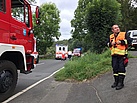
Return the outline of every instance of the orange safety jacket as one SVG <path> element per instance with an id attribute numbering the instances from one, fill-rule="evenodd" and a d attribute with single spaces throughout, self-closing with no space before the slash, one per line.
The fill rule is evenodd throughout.
<path id="1" fill-rule="evenodd" d="M 111 55 L 116 55 L 114 54 L 119 55 L 123 55 L 127 54 L 127 40 L 125 38 L 125 32 L 120 32 L 116 38 L 113 33 L 112 35 L 111 33 L 110 38 L 110 42 L 115 42 L 116 44 L 115 46 L 111 46 L 110 48 L 111 52 Z M 125 45 L 118 44 L 116 42 L 120 41 L 123 40 L 125 41 Z"/>

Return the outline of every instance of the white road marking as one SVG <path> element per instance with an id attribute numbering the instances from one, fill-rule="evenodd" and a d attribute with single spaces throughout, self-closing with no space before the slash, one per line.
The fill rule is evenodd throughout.
<path id="1" fill-rule="evenodd" d="M 58 70 L 52 73 L 50 76 L 46 77 L 43 79 L 33 84 L 27 88 L 23 90 L 20 92 L 19 92 L 16 94 L 12 96 L 3 102 L 1 103 L 7 103 L 19 96 L 32 88 L 39 84 L 45 80 L 46 80 L 51 77 L 56 73 L 60 71 L 60 70 L 64 68 L 63 66 L 62 68 L 61 68 Z"/>
<path id="2" fill-rule="evenodd" d="M 45 63 L 37 63 L 39 64 L 35 64 L 38 65 L 43 65 Z"/>

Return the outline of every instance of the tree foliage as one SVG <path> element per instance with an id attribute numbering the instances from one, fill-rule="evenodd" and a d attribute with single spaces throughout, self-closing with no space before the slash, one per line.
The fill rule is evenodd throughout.
<path id="1" fill-rule="evenodd" d="M 117 0 L 121 5 L 121 10 L 122 18 L 121 22 L 122 26 L 121 24 L 121 29 L 122 31 L 126 31 L 132 29 L 137 29 L 137 23 L 136 19 L 137 15 L 136 16 L 137 10 L 136 6 L 137 4 L 137 0 Z"/>
<path id="2" fill-rule="evenodd" d="M 71 32 L 73 38 L 72 38 L 67 42 L 71 50 L 76 47 L 80 46 L 82 47 L 84 51 L 90 50 L 94 52 L 101 53 L 105 47 L 106 41 L 111 32 L 111 25 L 116 24 L 120 25 L 121 31 L 126 31 L 130 29 L 137 29 L 137 23 L 136 19 L 137 17 L 136 12 L 137 14 L 137 8 L 134 6 L 137 4 L 137 0 L 79 0 L 78 2 L 78 6 L 75 11 L 74 14 L 74 19 L 71 20 L 71 25 L 73 28 Z M 53 7 L 54 8 L 47 5 L 52 5 L 51 3 L 44 6 L 45 4 L 43 4 L 40 8 L 42 12 L 41 13 L 41 24 L 37 27 L 36 25 L 35 28 L 35 32 L 37 39 L 38 44 L 38 48 L 41 53 L 45 53 L 47 48 L 51 46 L 54 41 L 52 37 L 59 38 L 60 34 L 58 30 L 59 28 L 59 21 L 60 23 L 59 13 L 58 9 Z M 57 16 L 58 20 L 54 21 L 56 19 L 52 19 L 54 14 L 59 15 Z M 51 12 L 53 8 L 57 10 L 56 12 L 56 10 L 52 12 Z M 52 22 L 57 22 L 55 23 Z"/>
<path id="3" fill-rule="evenodd" d="M 88 4 L 88 0 L 79 0 L 77 10 L 76 8 L 74 15 L 75 13 L 74 17 L 75 18 L 71 20 L 71 26 L 75 28 L 71 30 L 73 31 L 71 31 L 73 35 L 72 36 L 72 37 L 80 40 L 80 39 L 84 38 L 87 33 L 87 28 L 85 23 L 87 22 L 85 22 L 86 18 L 85 20 L 86 15 L 85 17 L 86 13 L 85 10 L 86 12 L 86 5 Z"/>
<path id="4" fill-rule="evenodd" d="M 70 50 L 73 50 L 73 48 L 80 46 L 82 47 L 83 51 L 85 51 L 89 50 L 94 52 L 101 53 L 105 47 L 106 45 L 106 41 L 109 36 L 111 33 L 111 27 L 113 24 L 117 24 L 120 26 L 121 30 L 122 31 L 126 31 L 130 29 L 137 29 L 137 23 L 136 19 L 137 17 L 136 12 L 137 14 L 137 9 L 135 5 L 137 5 L 137 0 L 79 0 L 78 2 L 78 6 L 75 11 L 74 13 L 74 17 L 71 21 L 71 25 L 73 28 L 71 32 L 73 38 L 69 39 L 68 42 L 68 43 Z"/>
<path id="5" fill-rule="evenodd" d="M 34 31 L 37 41 L 37 48 L 40 53 L 41 54 L 45 54 L 46 52 L 47 47 L 53 46 L 52 45 L 54 41 L 53 37 L 56 37 L 54 38 L 58 39 L 60 35 L 59 28 L 60 30 L 59 22 L 60 24 L 60 17 L 59 13 L 60 13 L 55 4 L 53 3 L 44 3 L 46 4 L 42 4 L 40 7 L 40 25 L 38 26 L 37 27 L 35 23 L 34 27 L 35 33 Z"/>
<path id="6" fill-rule="evenodd" d="M 106 39 L 110 33 L 111 29 L 109 28 L 114 24 L 119 22 L 121 18 L 120 11 L 120 4 L 115 0 L 79 0 L 77 10 L 76 8 L 74 15 L 75 13 L 74 19 L 72 19 L 71 24 L 74 29 L 72 29 L 72 36 L 74 39 L 76 43 L 78 39 L 80 42 L 81 40 L 83 48 L 86 50 L 86 51 L 90 49 L 92 51 L 99 53 L 101 53 L 106 45 L 105 44 Z"/>
<path id="7" fill-rule="evenodd" d="M 73 39 L 72 46 L 73 47 L 77 47 L 82 46 L 84 52 L 85 51 L 86 51 L 92 46 L 90 45 L 91 41 L 89 36 L 89 32 L 86 24 L 86 17 L 87 13 L 86 15 L 87 11 L 86 13 L 87 9 L 87 6 L 89 2 L 89 0 L 79 0 L 77 9 L 75 10 L 74 15 L 74 19 L 71 20 L 71 25 L 74 29 L 73 28 L 71 32 L 72 34 Z"/>
<path id="8" fill-rule="evenodd" d="M 108 39 L 108 36 L 111 30 L 110 28 L 113 24 L 117 24 L 119 22 L 120 18 L 120 10 L 119 12 L 120 4 L 115 0 L 91 0 L 91 2 L 87 5 L 89 5 L 87 9 L 88 9 L 87 12 L 87 26 L 89 31 L 91 42 L 92 40 L 92 48 L 94 52 L 101 53 L 105 47 L 106 45 L 105 46 L 106 40 L 107 37 Z"/>

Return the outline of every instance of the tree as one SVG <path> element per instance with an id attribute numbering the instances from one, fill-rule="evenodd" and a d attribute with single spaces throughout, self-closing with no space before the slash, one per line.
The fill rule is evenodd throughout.
<path id="1" fill-rule="evenodd" d="M 132 11 L 130 18 L 131 18 L 132 24 L 130 21 L 129 26 L 127 29 L 128 30 L 136 30 L 137 28 L 137 19 L 136 21 L 137 15 L 136 16 L 137 12 L 137 8 L 134 8 Z"/>
<path id="2" fill-rule="evenodd" d="M 122 17 L 121 24 L 122 22 L 121 29 L 122 31 L 126 31 L 132 29 L 137 29 L 137 21 L 135 20 L 137 16 L 136 17 L 137 10 L 136 6 L 137 4 L 137 0 L 117 0 L 121 5 L 121 11 Z"/>
<path id="3" fill-rule="evenodd" d="M 74 29 L 72 29 L 72 37 L 73 37 L 75 42 L 77 42 L 77 40 L 81 41 L 82 45 L 84 49 L 85 50 L 89 50 L 89 49 L 94 52 L 101 53 L 105 47 L 106 39 L 110 33 L 112 25 L 117 23 L 118 24 L 121 19 L 120 4 L 115 0 L 79 0 L 77 10 L 76 8 L 74 15 L 75 13 L 74 19 L 72 19 L 71 24 L 72 27 L 74 27 Z"/>
<path id="4" fill-rule="evenodd" d="M 111 29 L 110 27 L 114 24 L 118 23 L 120 19 L 120 4 L 115 0 L 91 0 L 91 2 L 89 2 L 87 10 L 87 25 L 90 36 L 88 37 L 91 39 L 92 43 L 91 46 L 92 44 L 92 51 L 96 52 L 97 53 L 101 53 L 105 47 L 107 45 L 105 44 L 109 34 L 110 34 Z"/>
<path id="5" fill-rule="evenodd" d="M 84 49 L 81 50 L 85 51 L 89 50 L 87 49 L 90 48 L 91 45 L 88 44 L 91 43 L 90 38 L 88 38 L 89 36 L 88 37 L 89 32 L 86 24 L 86 16 L 87 6 L 89 2 L 89 0 L 79 0 L 77 9 L 75 10 L 74 15 L 74 19 L 71 20 L 71 25 L 73 28 L 71 32 L 72 34 L 73 39 L 72 46 L 74 48 L 78 46 L 80 46 Z"/>
<path id="6" fill-rule="evenodd" d="M 79 0 L 77 10 L 76 8 L 74 15 L 75 13 L 74 17 L 75 18 L 71 20 L 71 26 L 75 28 L 73 29 L 72 29 L 71 33 L 73 34 L 72 37 L 79 40 L 83 40 L 81 39 L 86 37 L 84 36 L 86 35 L 88 31 L 87 32 L 87 28 L 85 24 L 86 22 L 85 21 L 85 17 L 86 13 L 85 15 L 86 11 L 85 13 L 86 9 L 86 5 L 88 4 L 89 0 Z"/>
<path id="7" fill-rule="evenodd" d="M 38 26 L 37 27 L 35 23 L 34 28 L 35 31 L 34 31 L 37 41 L 37 46 L 38 50 L 40 53 L 41 54 L 45 54 L 46 52 L 47 47 L 53 46 L 52 45 L 54 41 L 53 37 L 56 37 L 54 38 L 58 39 L 60 35 L 61 35 L 59 31 L 60 27 L 59 25 L 60 21 L 60 17 L 59 13 L 60 13 L 55 4 L 53 3 L 44 3 L 46 4 L 42 4 L 40 7 L 40 25 Z M 35 22 L 35 19 L 34 20 Z"/>

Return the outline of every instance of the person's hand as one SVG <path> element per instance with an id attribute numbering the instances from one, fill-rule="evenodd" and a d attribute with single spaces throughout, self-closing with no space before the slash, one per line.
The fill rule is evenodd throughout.
<path id="1" fill-rule="evenodd" d="M 116 44 L 115 42 L 111 42 L 111 44 L 112 46 Z"/>
<path id="2" fill-rule="evenodd" d="M 121 44 L 121 41 L 120 40 L 115 43 L 117 44 Z"/>

